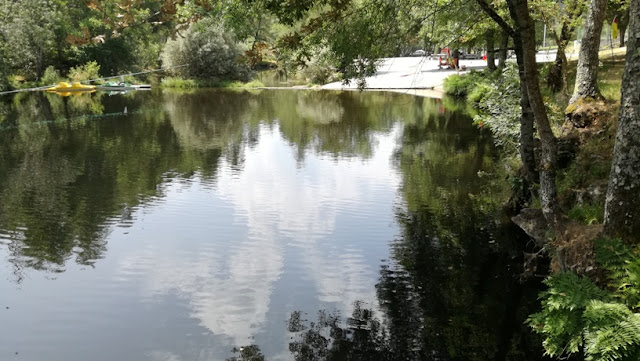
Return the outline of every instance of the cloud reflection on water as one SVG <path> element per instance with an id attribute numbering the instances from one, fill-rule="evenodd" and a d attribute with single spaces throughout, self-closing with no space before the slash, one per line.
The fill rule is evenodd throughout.
<path id="1" fill-rule="evenodd" d="M 353 238 L 345 232 L 337 232 L 336 227 L 358 227 L 358 217 L 352 220 L 355 224 L 345 226 L 341 217 L 359 210 L 361 219 L 371 223 L 371 217 L 380 217 L 387 223 L 380 226 L 389 230 L 393 217 L 392 205 L 400 182 L 400 176 L 391 169 L 390 161 L 400 130 L 399 126 L 386 134 L 377 134 L 377 150 L 367 161 L 355 158 L 336 158 L 323 155 L 307 154 L 304 164 L 298 164 L 290 144 L 282 138 L 277 127 L 260 126 L 259 144 L 244 149 L 245 160 L 239 172 L 222 160 L 212 195 L 209 187 L 193 184 L 190 190 L 167 189 L 167 206 L 185 204 L 201 208 L 202 222 L 209 222 L 209 234 L 191 235 L 181 242 L 156 240 L 148 242 L 143 249 L 124 255 L 120 262 L 120 274 L 130 273 L 129 268 L 138 268 L 144 283 L 143 296 L 148 299 L 159 300 L 158 296 L 175 293 L 189 304 L 193 318 L 215 335 L 227 339 L 230 346 L 250 344 L 255 336 L 266 331 L 271 302 L 282 302 L 292 287 L 314 288 L 318 301 L 349 314 L 356 299 L 374 303 L 378 259 L 370 259 L 364 250 L 374 243 L 386 244 L 389 240 L 385 234 L 379 234 L 380 239 Z M 154 223 L 155 233 L 171 238 L 171 225 L 163 222 L 164 216 L 154 219 L 154 213 L 171 212 L 179 215 L 179 210 L 161 209 L 148 215 L 145 220 Z M 209 212 L 215 208 L 218 213 L 223 203 L 233 218 L 231 224 L 220 224 L 223 218 Z M 293 272 L 294 284 L 277 284 L 284 272 Z M 361 234 L 368 236 L 378 233 L 377 229 L 364 230 Z M 387 211 L 371 210 L 377 204 L 388 207 Z M 309 285 L 301 279 L 311 280 Z M 285 320 L 273 320 L 277 324 Z M 298 255 L 295 259 L 288 254 Z"/>

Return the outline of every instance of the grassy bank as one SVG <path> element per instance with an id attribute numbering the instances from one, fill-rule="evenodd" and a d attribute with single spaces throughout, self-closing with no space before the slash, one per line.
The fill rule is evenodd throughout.
<path id="1" fill-rule="evenodd" d="M 259 80 L 253 80 L 245 83 L 238 81 L 211 81 L 191 79 L 186 79 L 178 77 L 166 77 L 161 80 L 161 87 L 165 88 L 182 89 L 209 88 L 219 88 L 242 89 L 251 89 L 265 87 Z"/>
<path id="2" fill-rule="evenodd" d="M 624 49 L 615 49 L 612 57 L 610 49 L 601 53 L 598 83 L 605 101 L 580 105 L 593 121 L 581 128 L 577 128 L 565 120 L 564 112 L 567 107 L 568 94 L 572 92 L 574 87 L 577 61 L 570 62 L 568 68 L 569 89 L 566 94 L 553 94 L 550 90 L 545 88 L 545 79 L 541 76 L 540 83 L 543 87 L 543 94 L 553 128 L 562 146 L 559 154 L 560 162 L 557 179 L 558 193 L 561 208 L 571 219 L 588 225 L 599 224 L 603 222 L 605 194 L 608 180 L 612 156 L 620 97 L 622 75 L 624 70 Z M 453 75 L 445 80 L 444 89 L 447 94 L 465 100 L 469 106 L 475 108 L 474 122 L 479 126 L 488 128 L 492 131 L 496 145 L 502 149 L 505 156 L 518 159 L 517 151 L 519 132 L 519 82 L 515 71 L 508 68 L 502 71 L 489 72 L 488 70 L 477 72 L 473 71 L 465 75 Z M 552 64 L 543 64 L 543 68 Z M 534 199 L 532 203 L 539 202 Z"/>

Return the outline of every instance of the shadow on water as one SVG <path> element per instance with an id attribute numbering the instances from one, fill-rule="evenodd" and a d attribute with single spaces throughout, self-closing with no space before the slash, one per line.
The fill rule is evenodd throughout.
<path id="1" fill-rule="evenodd" d="M 0 246 L 6 248 L 16 282 L 22 282 L 25 268 L 62 273 L 69 262 L 90 266 L 107 255 L 106 237 L 114 226 L 126 227 L 134 223 L 137 210 L 163 197 L 166 184 L 175 181 L 215 182 L 221 162 L 227 162 L 236 170 L 242 170 L 246 151 L 260 143 L 260 126 L 277 130 L 290 145 L 297 162 L 302 164 L 310 152 L 338 159 L 369 159 L 375 151 L 375 133 L 389 133 L 399 120 L 403 130 L 391 161 L 402 178 L 401 200 L 395 212 L 400 235 L 389 242 L 390 259 L 381 261 L 376 289 L 377 305 L 357 301 L 348 317 L 327 309 L 310 316 L 293 309 L 287 327 L 292 338 L 288 344 L 291 356 L 298 361 L 325 360 L 538 360 L 542 354 L 540 343 L 523 324 L 535 307 L 540 283 L 535 279 L 521 280 L 523 252 L 527 250 L 526 238 L 499 211 L 503 193 L 490 138 L 470 125 L 468 117 L 447 109 L 448 105 L 439 101 L 394 94 L 310 92 L 232 92 L 205 90 L 190 94 L 170 93 L 145 93 L 112 97 L 97 94 L 66 98 L 45 94 L 20 95 L 0 104 Z M 266 361 L 258 344 L 235 349 L 231 360 Z"/>
<path id="2" fill-rule="evenodd" d="M 336 311 L 320 309 L 316 316 L 293 311 L 287 325 L 292 338 L 288 349 L 296 361 L 351 360 L 543 360 L 541 341 L 523 322 L 538 307 L 537 294 L 541 290 L 540 278 L 523 278 L 523 252 L 534 250 L 526 235 L 511 223 L 503 213 L 498 200 L 504 189 L 491 182 L 500 176 L 493 158 L 492 141 L 460 119 L 461 114 L 449 112 L 437 101 L 438 112 L 423 113 L 423 107 L 415 107 L 414 121 L 405 122 L 403 136 L 394 160 L 403 177 L 402 191 L 404 204 L 395 211 L 402 234 L 391 243 L 391 259 L 381 263 L 377 287 L 377 305 L 356 301 L 352 314 L 345 316 Z M 258 344 L 237 351 L 232 361 L 262 359 Z"/>

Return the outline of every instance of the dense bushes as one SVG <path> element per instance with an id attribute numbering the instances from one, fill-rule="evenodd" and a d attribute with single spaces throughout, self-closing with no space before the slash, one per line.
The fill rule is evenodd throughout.
<path id="1" fill-rule="evenodd" d="M 487 75 L 483 72 L 472 71 L 467 74 L 463 75 L 452 75 L 448 77 L 444 80 L 443 86 L 445 93 L 457 97 L 461 98 L 465 97 L 470 93 L 471 93 L 475 86 L 484 81 L 485 76 Z"/>
<path id="2" fill-rule="evenodd" d="M 100 73 L 100 66 L 96 61 L 92 61 L 85 64 L 77 66 L 70 69 L 68 77 L 74 82 L 78 82 L 96 79 L 100 78 L 99 71 Z"/>
<path id="3" fill-rule="evenodd" d="M 452 75 L 444 80 L 444 89 L 447 94 L 457 97 L 466 99 L 478 112 L 474 117 L 474 121 L 478 126 L 488 128 L 492 132 L 495 144 L 501 147 L 509 153 L 517 153 L 519 141 L 519 121 L 521 113 L 520 103 L 520 88 L 517 65 L 509 62 L 502 71 L 489 72 L 488 70 L 481 72 L 472 71 L 465 75 Z"/>
<path id="4" fill-rule="evenodd" d="M 519 120 L 521 115 L 520 98 L 520 86 L 517 66 L 513 63 L 509 63 L 498 76 L 486 80 L 486 82 L 478 84 L 468 97 L 469 100 L 474 102 L 474 106 L 479 110 L 479 114 L 474 117 L 474 122 L 480 126 L 489 128 L 493 134 L 495 144 L 502 147 L 507 151 L 511 153 L 517 153 L 519 144 L 520 126 Z"/>
<path id="5" fill-rule="evenodd" d="M 178 37 L 174 40 L 170 39 L 166 44 L 162 54 L 163 67 L 182 67 L 173 69 L 173 73 L 186 78 L 203 79 L 215 82 L 223 80 L 233 80 L 248 81 L 252 74 L 247 64 L 242 61 L 243 50 L 236 42 L 232 33 L 224 29 L 224 27 L 210 19 L 205 19 L 191 26 L 182 37 Z"/>

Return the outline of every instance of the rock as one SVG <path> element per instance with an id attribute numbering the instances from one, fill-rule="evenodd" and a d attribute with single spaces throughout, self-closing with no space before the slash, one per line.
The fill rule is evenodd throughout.
<path id="1" fill-rule="evenodd" d="M 575 102 L 567 107 L 565 111 L 565 121 L 571 124 L 576 128 L 586 128 L 600 123 L 601 119 L 608 110 L 604 102 L 590 98 L 585 99 L 579 99 Z"/>
<path id="2" fill-rule="evenodd" d="M 548 227 L 541 209 L 523 208 L 518 215 L 511 218 L 513 222 L 523 230 L 534 240 L 539 247 L 543 247 L 547 242 L 547 233 Z"/>

